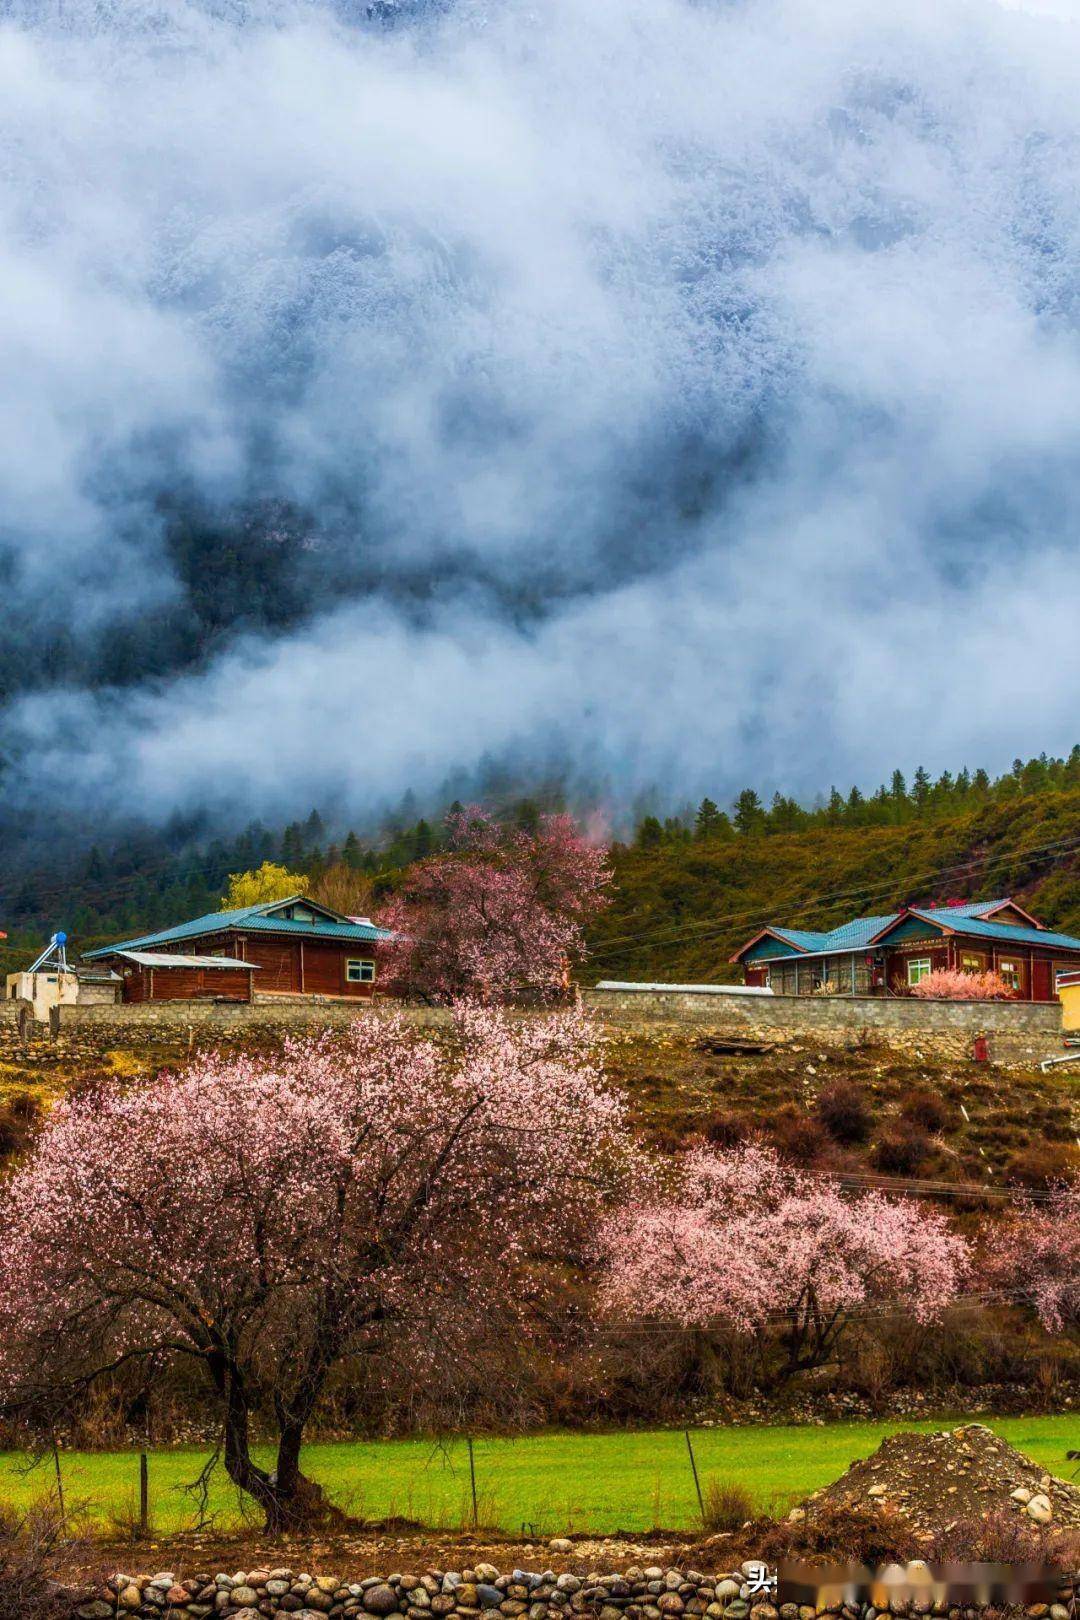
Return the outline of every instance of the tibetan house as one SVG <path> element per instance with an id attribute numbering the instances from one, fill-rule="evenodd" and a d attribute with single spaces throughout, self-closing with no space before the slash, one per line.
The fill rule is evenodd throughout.
<path id="1" fill-rule="evenodd" d="M 373 996 L 378 975 L 380 950 L 390 935 L 366 918 L 349 918 L 298 895 L 236 910 L 211 913 L 158 932 L 110 945 L 86 954 L 86 960 L 106 962 L 121 978 L 123 1001 L 169 1000 L 260 1001 L 277 998 L 355 999 Z"/>
<path id="2" fill-rule="evenodd" d="M 933 970 L 945 969 L 976 973 L 995 970 L 1020 999 L 1046 1002 L 1057 998 L 1057 975 L 1080 971 L 1080 938 L 1052 932 L 1015 902 L 1007 899 L 906 907 L 886 915 L 856 919 L 824 932 L 767 925 L 730 959 L 742 967 L 746 984 L 769 986 L 777 994 L 810 994 L 823 989 L 851 995 L 906 994 Z"/>

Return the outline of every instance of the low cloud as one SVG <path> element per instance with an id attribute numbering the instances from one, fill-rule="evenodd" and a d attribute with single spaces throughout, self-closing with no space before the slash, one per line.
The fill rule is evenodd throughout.
<path id="1" fill-rule="evenodd" d="M 80 5 L 0 6 L 0 297 L 3 301 L 0 551 L 6 582 L 0 791 L 161 815 L 181 805 L 270 814 L 331 797 L 359 809 L 504 753 L 524 771 L 553 764 L 626 795 L 658 785 L 674 798 L 735 790 L 747 780 L 798 790 L 880 777 L 895 764 L 1004 763 L 1015 754 L 1076 741 L 1080 372 L 1080 20 L 977 0 L 916 0 L 901 17 L 865 0 L 593 0 L 369 8 L 341 3 Z"/>

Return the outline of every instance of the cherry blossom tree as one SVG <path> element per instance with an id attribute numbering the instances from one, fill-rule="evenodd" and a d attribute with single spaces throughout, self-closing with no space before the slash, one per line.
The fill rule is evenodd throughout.
<path id="1" fill-rule="evenodd" d="M 128 1365 L 180 1359 L 200 1368 L 220 1414 L 223 1459 L 230 1478 L 262 1507 L 269 1529 L 311 1522 L 332 1512 L 300 1470 L 302 1437 L 332 1369 L 345 1358 L 387 1359 L 426 1382 L 502 1340 L 520 1342 L 538 1334 L 566 1262 L 585 1252 L 625 1143 L 621 1104 L 604 1086 L 586 1022 L 574 1011 L 512 1024 L 494 1011 L 465 1006 L 456 1012 L 453 1041 L 424 1039 L 398 1018 L 357 1020 L 345 1035 L 290 1040 L 276 1055 L 202 1055 L 187 1069 L 129 1089 L 65 1101 L 53 1112 L 31 1156 L 5 1188 L 0 1272 L 0 1393 L 10 1410 L 54 1410 L 99 1379 Z M 277 1428 L 276 1465 L 271 1472 L 254 1461 L 249 1437 L 256 1418 Z"/>
<path id="2" fill-rule="evenodd" d="M 966 1245 L 939 1214 L 917 1203 L 872 1192 L 849 1198 L 827 1177 L 808 1178 L 785 1165 L 771 1149 L 752 1142 L 726 1152 L 702 1148 L 687 1155 L 674 1187 L 651 1189 L 604 1225 L 601 1245 L 608 1268 L 601 1295 L 608 1311 L 756 1338 L 762 1346 L 776 1331 L 786 1352 L 781 1377 L 824 1363 L 849 1320 L 858 1312 L 900 1304 L 920 1321 L 934 1320 L 955 1297 L 967 1263 Z"/>
<path id="3" fill-rule="evenodd" d="M 401 992 L 441 1003 L 465 996 L 496 1002 L 524 991 L 551 998 L 568 988 L 571 965 L 584 954 L 584 924 L 607 903 L 611 877 L 605 850 L 580 835 L 568 815 L 543 815 L 534 831 L 502 827 L 480 808 L 471 808 L 450 818 L 448 851 L 419 863 L 410 870 L 404 888 L 384 910 L 379 920 L 393 931 L 396 943 L 387 951 L 386 977 Z"/>
<path id="4" fill-rule="evenodd" d="M 934 970 L 912 988 L 912 996 L 921 999 L 946 1000 L 1002 1000 L 1014 998 L 1015 992 L 996 970 L 976 973 L 946 969 Z"/>
<path id="5" fill-rule="evenodd" d="M 1080 1334 L 1080 1185 L 1073 1184 L 1054 1189 L 1047 1204 L 1025 1204 L 996 1229 L 987 1245 L 985 1257 L 986 1279 L 991 1286 L 1005 1290 L 1027 1305 L 1049 1332 Z"/>

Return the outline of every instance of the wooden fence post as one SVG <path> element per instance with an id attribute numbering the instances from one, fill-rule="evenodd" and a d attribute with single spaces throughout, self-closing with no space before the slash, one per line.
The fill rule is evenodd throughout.
<path id="1" fill-rule="evenodd" d="M 705 1511 L 699 1476 L 689 1430 L 685 1429 L 684 1434 L 695 1485 L 701 1519 L 704 1525 Z"/>
<path id="2" fill-rule="evenodd" d="M 58 1446 L 54 1435 L 52 1439 L 52 1449 L 61 1524 L 66 1526 L 66 1512 L 61 1467 Z"/>
<path id="3" fill-rule="evenodd" d="M 473 1527 L 478 1527 L 478 1508 L 473 1437 L 467 1437 L 467 1443 L 470 1473 Z"/>

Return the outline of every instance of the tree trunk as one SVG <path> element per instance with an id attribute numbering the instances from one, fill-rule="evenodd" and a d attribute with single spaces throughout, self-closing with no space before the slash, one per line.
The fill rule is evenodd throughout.
<path id="1" fill-rule="evenodd" d="M 256 1501 L 265 1515 L 265 1531 L 269 1534 L 321 1528 L 355 1528 L 357 1523 L 329 1502 L 320 1486 L 302 1473 L 299 1466 L 302 1428 L 299 1424 L 288 1424 L 280 1435 L 276 1469 L 271 1474 L 254 1462 L 250 1455 L 248 1406 L 241 1387 L 235 1396 L 231 1393 L 226 1412 L 224 1458 L 227 1475 L 237 1487 Z"/>

